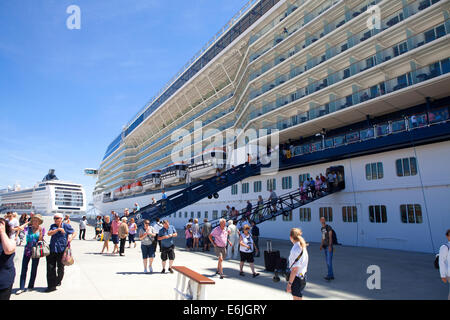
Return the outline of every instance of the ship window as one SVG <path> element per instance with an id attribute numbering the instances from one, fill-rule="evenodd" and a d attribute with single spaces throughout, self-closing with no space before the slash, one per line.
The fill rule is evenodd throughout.
<path id="1" fill-rule="evenodd" d="M 218 218 L 218 211 L 217 210 L 213 210 L 212 213 L 212 218 L 213 220 L 217 220 Z"/>
<path id="2" fill-rule="evenodd" d="M 188 212 L 185 212 L 185 213 L 184 217 L 187 218 L 188 216 Z"/>
<path id="3" fill-rule="evenodd" d="M 412 176 L 417 174 L 417 166 L 416 159 L 415 157 L 411 157 L 409 158 L 405 158 L 396 160 L 396 162 L 397 176 L 401 177 L 404 176 Z"/>
<path id="4" fill-rule="evenodd" d="M 376 163 L 367 164 L 365 168 L 366 170 L 366 178 L 367 180 L 371 180 L 382 179 L 384 175 L 383 170 L 383 164 L 380 162 Z"/>
<path id="5" fill-rule="evenodd" d="M 299 186 L 302 186 L 304 181 L 307 180 L 311 179 L 310 178 L 310 174 L 309 173 L 307 174 L 303 174 L 299 175 Z"/>
<path id="6" fill-rule="evenodd" d="M 223 211 L 221 213 L 223 218 L 226 218 L 227 216 L 227 212 L 229 211 L 225 210 L 221 210 Z"/>
<path id="7" fill-rule="evenodd" d="M 262 188 L 262 184 L 261 181 L 255 181 L 254 184 L 254 190 L 255 194 L 257 192 L 261 192 Z"/>
<path id="8" fill-rule="evenodd" d="M 332 207 L 320 207 L 319 210 L 319 218 L 324 217 L 326 222 L 332 222 L 333 220 Z"/>
<path id="9" fill-rule="evenodd" d="M 190 218 L 191 217 L 193 220 L 194 216 L 194 212 L 191 212 Z"/>
<path id="10" fill-rule="evenodd" d="M 199 210 L 197 213 L 197 218 L 200 219 L 201 217 L 201 213 Z"/>
<path id="11" fill-rule="evenodd" d="M 234 184 L 231 188 L 231 194 L 233 195 L 237 195 L 238 191 L 238 187 L 236 183 L 235 186 Z"/>
<path id="12" fill-rule="evenodd" d="M 345 206 L 343 207 L 342 208 L 342 216 L 343 222 L 357 222 L 357 210 L 356 206 Z"/>
<path id="13" fill-rule="evenodd" d="M 417 204 L 402 204 L 404 205 L 400 205 L 400 207 L 401 219 L 402 223 L 421 223 L 423 222 L 422 215 L 421 205 Z"/>
<path id="14" fill-rule="evenodd" d="M 245 194 L 249 193 L 249 183 L 243 183 L 242 186 L 242 193 Z"/>
<path id="15" fill-rule="evenodd" d="M 292 210 L 290 210 L 287 215 L 283 214 L 282 217 L 282 221 L 292 221 Z"/>
<path id="16" fill-rule="evenodd" d="M 283 177 L 282 180 L 282 188 L 283 190 L 287 189 L 291 189 L 292 187 L 292 177 L 288 176 L 290 177 Z"/>
<path id="17" fill-rule="evenodd" d="M 183 217 L 182 216 L 182 212 L 179 212 L 179 218 Z"/>
<path id="18" fill-rule="evenodd" d="M 208 211 L 205 211 L 204 216 L 206 218 L 208 218 Z"/>
<path id="19" fill-rule="evenodd" d="M 273 190 L 274 192 L 276 189 L 276 179 L 268 179 L 267 182 L 267 191 Z"/>
<path id="20" fill-rule="evenodd" d="M 300 208 L 299 215 L 300 221 L 304 221 L 303 222 L 307 221 L 311 221 L 311 208 Z"/>
<path id="21" fill-rule="evenodd" d="M 369 221 L 372 223 L 386 223 L 387 221 L 387 215 L 386 206 L 382 205 L 372 205 L 374 206 L 369 206 Z"/>

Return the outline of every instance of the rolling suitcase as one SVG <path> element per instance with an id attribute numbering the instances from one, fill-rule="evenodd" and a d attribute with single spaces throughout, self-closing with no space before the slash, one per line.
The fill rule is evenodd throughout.
<path id="1" fill-rule="evenodd" d="M 277 262 L 280 258 L 280 252 L 278 251 L 273 251 L 272 248 L 272 243 L 269 239 L 269 241 L 267 241 L 267 251 L 264 251 L 264 258 L 265 270 L 267 271 L 274 272 L 277 264 Z"/>

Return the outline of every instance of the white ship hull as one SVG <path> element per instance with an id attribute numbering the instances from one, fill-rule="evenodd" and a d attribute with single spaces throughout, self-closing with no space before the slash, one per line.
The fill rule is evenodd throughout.
<path id="1" fill-rule="evenodd" d="M 33 188 L 17 191 L 12 191 L 4 193 L 0 193 L 0 206 L 3 212 L 12 211 L 19 214 L 26 213 L 28 214 L 32 212 L 43 215 L 51 215 L 55 213 L 70 214 L 84 214 L 86 211 L 86 198 L 84 188 L 80 185 L 58 180 L 39 183 Z M 23 205 L 25 203 L 28 205 Z"/>
<path id="2" fill-rule="evenodd" d="M 450 141 L 370 155 L 279 172 L 276 176 L 258 176 L 247 179 L 238 184 L 238 195 L 231 195 L 231 187 L 220 191 L 218 199 L 205 199 L 180 211 L 168 218 L 176 228 L 183 228 L 189 218 L 193 217 L 203 221 L 206 212 L 209 220 L 221 215 L 227 204 L 242 210 L 246 205 L 246 200 L 256 203 L 258 195 L 262 195 L 265 200 L 269 195 L 266 186 L 266 179 L 276 178 L 276 193 L 280 195 L 296 190 L 299 185 L 299 175 L 308 173 L 313 177 L 325 172 L 326 168 L 335 165 L 343 165 L 345 169 L 346 190 L 314 202 L 306 207 L 311 208 L 311 221 L 299 221 L 299 208 L 293 212 L 292 221 L 286 221 L 280 216 L 274 221 L 266 221 L 260 225 L 261 236 L 279 239 L 288 239 L 290 227 L 301 227 L 307 241 L 320 242 L 321 238 L 319 216 L 320 207 L 332 207 L 333 219 L 329 224 L 336 230 L 339 241 L 344 245 L 406 250 L 424 252 L 436 252 L 439 244 L 445 240 L 444 235 L 450 224 L 450 196 L 450 168 L 447 163 L 450 158 Z M 104 204 L 99 197 L 94 199 L 94 206 L 103 214 L 107 214 L 112 210 L 122 213 L 124 208 L 132 207 L 136 201 L 142 207 L 149 204 L 152 197 L 160 201 L 161 193 L 151 195 L 142 195 Z M 396 159 L 416 157 L 418 165 L 418 175 L 406 177 L 397 177 L 395 166 Z M 402 223 L 400 206 L 406 204 L 420 204 L 423 218 L 422 223 Z M 384 178 L 377 180 L 366 180 L 365 171 L 366 163 L 383 162 Z M 369 206 L 382 205 L 386 207 L 387 215 L 387 223 L 372 223 L 369 219 Z M 357 207 L 357 222 L 343 222 L 342 207 Z M 281 178 L 292 176 L 292 188 L 283 190 Z M 262 192 L 253 193 L 253 181 L 262 181 Z M 249 194 L 242 194 L 241 184 L 249 182 Z"/>

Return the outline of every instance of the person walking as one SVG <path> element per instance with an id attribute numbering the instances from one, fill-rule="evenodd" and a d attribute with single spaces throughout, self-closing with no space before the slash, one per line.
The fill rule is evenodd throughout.
<path id="1" fill-rule="evenodd" d="M 25 291 L 25 285 L 29 262 L 31 259 L 32 261 L 31 273 L 28 286 L 28 290 L 33 290 L 37 273 L 40 258 L 32 258 L 32 249 L 37 245 L 38 241 L 43 241 L 43 237 L 45 236 L 45 228 L 40 227 L 44 222 L 41 214 L 37 214 L 32 217 L 30 224 L 23 229 L 26 237 L 26 241 L 23 256 L 21 273 L 20 278 L 20 287 L 16 294 L 17 296 Z"/>
<path id="2" fill-rule="evenodd" d="M 275 192 L 271 189 L 269 190 L 270 194 L 269 199 L 268 199 L 270 202 L 272 207 L 272 211 L 275 212 L 277 211 L 277 207 L 276 206 L 278 197 L 277 196 Z"/>
<path id="3" fill-rule="evenodd" d="M 264 201 L 261 195 L 260 196 L 259 194 L 257 203 L 258 209 L 258 219 L 261 219 L 263 215 Z"/>
<path id="4" fill-rule="evenodd" d="M 133 217 L 132 219 L 131 217 L 130 222 L 128 228 L 129 226 L 129 232 L 128 236 L 129 240 L 129 247 L 127 248 L 131 248 L 131 243 L 134 243 L 134 248 L 136 248 L 135 236 L 137 232 L 137 226 Z"/>
<path id="5" fill-rule="evenodd" d="M 254 242 L 255 248 L 255 257 L 260 257 L 259 242 L 259 234 L 260 236 L 259 226 L 258 228 L 255 221 L 251 221 L 251 231 L 250 231 Z"/>
<path id="6" fill-rule="evenodd" d="M 140 207 L 138 203 L 136 203 L 135 202 L 133 211 L 136 212 L 140 211 Z"/>
<path id="7" fill-rule="evenodd" d="M 230 206 L 228 204 L 226 207 L 226 211 L 227 211 L 225 219 L 231 219 L 232 215 L 232 210 Z"/>
<path id="8" fill-rule="evenodd" d="M 15 241 L 16 241 L 16 246 L 19 242 L 19 238 L 18 235 L 20 231 L 20 224 L 18 219 L 17 218 L 17 213 L 15 212 L 9 212 L 6 214 L 6 218 L 8 222 L 11 229 L 11 233 L 10 238 Z"/>
<path id="9" fill-rule="evenodd" d="M 101 253 L 103 253 L 106 248 L 106 250 L 107 254 L 109 251 L 109 241 L 111 237 L 111 231 L 112 223 L 110 222 L 110 218 L 109 216 L 105 216 L 104 218 L 104 222 L 102 224 L 103 236 L 103 240 L 104 242 L 103 247 Z"/>
<path id="10" fill-rule="evenodd" d="M 115 214 L 114 219 L 111 224 L 111 236 L 114 246 L 112 254 L 119 253 L 119 227 L 121 223 L 118 215 L 116 215 Z"/>
<path id="11" fill-rule="evenodd" d="M 129 220 L 125 217 L 124 216 L 121 220 L 121 223 L 119 227 L 118 234 L 119 239 L 120 243 L 120 247 L 119 254 L 120 256 L 124 256 L 125 247 L 126 239 L 129 233 L 129 230 L 127 222 Z"/>
<path id="12" fill-rule="evenodd" d="M 448 229 L 446 233 L 447 240 L 448 242 L 440 247 L 439 254 L 439 269 L 442 281 L 445 283 L 448 283 L 449 287 L 449 291 L 448 300 L 450 300 L 450 229 Z"/>
<path id="13" fill-rule="evenodd" d="M 201 251 L 210 251 L 210 246 L 209 235 L 211 232 L 212 227 L 211 223 L 209 223 L 207 218 L 205 218 L 204 221 L 204 223 L 201 229 L 201 233 L 203 238 L 203 250 Z"/>
<path id="14" fill-rule="evenodd" d="M 56 287 L 60 285 L 64 275 L 64 266 L 62 263 L 62 258 L 66 248 L 74 238 L 74 230 L 72 226 L 63 222 L 63 218 L 62 214 L 58 213 L 53 216 L 54 222 L 49 229 L 48 234 L 51 238 L 49 248 L 50 246 L 50 254 L 46 257 L 47 263 L 47 280 L 48 286 L 45 292 L 51 292 L 56 290 Z"/>
<path id="15" fill-rule="evenodd" d="M 250 201 L 251 200 L 247 200 L 246 213 L 247 214 L 245 214 L 247 218 L 249 218 L 251 214 L 252 210 L 252 205 Z"/>
<path id="16" fill-rule="evenodd" d="M 83 216 L 81 220 L 80 221 L 79 225 L 80 231 L 79 236 L 79 240 L 85 240 L 85 237 L 87 225 L 87 221 L 86 216 Z"/>
<path id="17" fill-rule="evenodd" d="M 97 216 L 96 218 L 95 231 L 95 235 L 94 239 L 98 239 L 102 232 L 102 227 L 103 223 L 102 218 L 101 216 Z"/>
<path id="18" fill-rule="evenodd" d="M 19 234 L 19 241 L 18 245 L 21 246 L 23 241 L 25 237 L 25 231 L 24 231 L 26 224 L 27 226 L 30 220 L 27 214 L 25 213 L 23 214 L 22 214 L 19 220 L 20 229 Z"/>
<path id="19" fill-rule="evenodd" d="M 193 236 L 191 228 L 191 224 L 189 222 L 186 226 L 185 233 L 186 245 L 186 249 L 187 251 L 191 251 L 193 242 Z"/>
<path id="20" fill-rule="evenodd" d="M 70 215 L 66 215 L 65 214 L 63 223 L 68 224 L 72 223 L 71 222 L 70 219 Z"/>
<path id="21" fill-rule="evenodd" d="M 193 238 L 193 251 L 194 251 L 198 250 L 199 246 L 199 241 L 201 236 L 200 232 L 200 228 L 198 223 L 198 219 L 194 219 L 194 223 L 191 227 Z"/>
<path id="22" fill-rule="evenodd" d="M 333 248 L 333 239 L 332 235 L 334 231 L 332 229 L 329 225 L 326 224 L 326 221 L 324 217 L 321 217 L 320 220 L 322 226 L 321 228 L 322 238 L 320 248 L 320 250 L 324 249 L 325 257 L 328 270 L 328 274 L 323 278 L 328 281 L 330 280 L 334 280 L 333 267 L 332 262 L 334 249 Z"/>
<path id="23" fill-rule="evenodd" d="M 220 219 L 219 224 L 210 234 L 209 237 L 210 242 L 213 244 L 215 252 L 218 258 L 218 262 L 216 274 L 220 274 L 220 279 L 224 278 L 222 263 L 226 255 L 226 250 L 227 242 L 231 246 L 233 245 L 228 238 L 230 234 L 230 230 L 226 226 L 226 219 Z"/>
<path id="24" fill-rule="evenodd" d="M 158 240 L 160 240 L 161 251 L 162 269 L 161 273 L 165 273 L 166 260 L 169 260 L 169 265 L 168 272 L 173 273 L 172 267 L 175 257 L 175 250 L 174 252 L 175 247 L 173 238 L 178 236 L 175 228 L 169 224 L 169 220 L 163 220 L 163 228 L 159 231 L 158 236 Z"/>
<path id="25" fill-rule="evenodd" d="M 9 300 L 11 295 L 14 279 L 16 274 L 15 270 L 14 261 L 16 246 L 15 240 L 11 238 L 13 231 L 9 224 L 7 220 L 0 218 L 0 300 Z"/>
<path id="26" fill-rule="evenodd" d="M 252 237 L 249 232 L 251 226 L 245 225 L 243 229 L 243 233 L 240 234 L 240 275 L 245 276 L 243 269 L 245 262 L 249 263 L 254 278 L 260 274 L 255 272 L 254 261 L 254 242 Z"/>
<path id="27" fill-rule="evenodd" d="M 291 249 L 288 262 L 290 270 L 290 275 L 287 286 L 286 291 L 292 294 L 294 300 L 302 300 L 302 292 L 306 285 L 306 276 L 309 258 L 307 250 L 307 245 L 305 241 L 302 236 L 302 230 L 298 228 L 292 228 L 290 232 L 290 240 L 293 244 L 293 247 Z"/>
<path id="28" fill-rule="evenodd" d="M 163 228 L 163 224 L 161 223 L 159 218 L 156 218 L 155 223 L 154 222 L 153 227 L 156 233 L 159 234 L 159 231 Z M 161 240 L 157 240 L 157 244 L 159 245 L 159 249 L 161 253 Z"/>
<path id="29" fill-rule="evenodd" d="M 226 259 L 235 259 L 235 261 L 238 257 L 239 236 L 239 231 L 237 227 L 234 223 L 233 220 L 229 220 L 228 222 L 229 238 L 229 242 L 230 246 L 228 246 L 227 254 L 226 255 Z"/>
<path id="30" fill-rule="evenodd" d="M 146 273 L 148 272 L 153 273 L 152 264 L 154 260 L 155 256 L 157 242 L 156 238 L 157 234 L 156 230 L 150 224 L 150 220 L 145 220 L 143 229 L 139 231 L 139 238 L 141 241 L 141 248 L 144 267 L 144 272 Z M 147 264 L 149 261 L 148 268 L 147 270 Z"/>

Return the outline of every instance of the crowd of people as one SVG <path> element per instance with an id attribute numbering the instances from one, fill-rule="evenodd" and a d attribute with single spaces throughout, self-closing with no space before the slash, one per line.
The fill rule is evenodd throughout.
<path id="1" fill-rule="evenodd" d="M 0 218 L 0 301 L 9 299 L 16 274 L 14 259 L 16 247 L 24 244 L 19 286 L 16 295 L 33 290 L 41 257 L 35 257 L 35 248 L 43 241 L 45 236 L 50 237 L 49 252 L 46 256 L 47 270 L 47 287 L 45 292 L 53 292 L 61 285 L 64 275 L 64 254 L 74 238 L 76 233 L 71 225 L 70 216 L 63 217 L 59 212 L 53 216 L 54 222 L 47 231 L 43 225 L 44 219 L 40 214 L 22 215 L 18 220 L 16 214 L 8 212 L 4 218 Z M 260 232 L 257 224 L 244 214 L 239 220 L 221 218 L 217 227 L 213 228 L 210 222 L 205 218 L 200 226 L 197 219 L 191 219 L 184 228 L 187 251 L 209 251 L 212 246 L 218 259 L 216 273 L 221 279 L 225 279 L 222 262 L 226 259 L 240 259 L 239 276 L 245 276 L 244 267 L 248 263 L 253 278 L 259 276 L 254 264 L 254 258 L 260 256 L 259 243 Z M 174 273 L 172 268 L 175 258 L 175 245 L 174 238 L 178 237 L 177 230 L 166 220 L 161 221 L 157 219 L 152 223 L 148 220 L 144 221 L 143 227 L 138 230 L 137 226 L 127 208 L 121 218 L 114 210 L 111 215 L 99 216 L 93 225 L 97 240 L 103 240 L 103 247 L 101 253 L 109 252 L 109 239 L 113 241 L 114 246 L 112 254 L 124 255 L 126 241 L 128 237 L 129 248 L 136 248 L 135 235 L 140 239 L 144 273 L 153 273 L 153 264 L 159 246 L 162 267 L 161 273 L 165 274 L 168 259 L 168 273 Z M 301 300 L 303 291 L 306 285 L 306 277 L 309 259 L 306 242 L 300 228 L 291 228 L 289 236 L 292 246 L 287 263 L 290 271 L 287 279 L 286 292 L 291 293 L 294 300 Z M 332 259 L 335 245 L 337 241 L 333 230 L 322 216 L 320 220 L 322 237 L 320 249 L 324 251 L 328 272 L 324 278 L 329 281 L 334 280 Z M 440 247 L 439 260 L 439 269 L 443 283 L 450 282 L 450 229 L 446 233 L 448 243 Z M 85 232 L 81 233 L 88 226 L 84 216 L 79 223 L 81 241 L 85 240 Z M 27 289 L 25 285 L 31 260 L 31 269 Z M 232 214 L 234 209 L 227 206 L 227 212 Z"/>
<path id="2" fill-rule="evenodd" d="M 54 223 L 49 226 L 48 231 L 42 225 L 44 221 L 43 217 L 39 214 L 22 215 L 19 220 L 15 212 L 7 212 L 5 218 L 0 218 L 0 236 L 1 240 L 0 251 L 0 300 L 9 300 L 16 273 L 14 262 L 16 248 L 24 243 L 22 262 L 20 277 L 20 286 L 16 293 L 18 295 L 26 291 L 33 291 L 39 264 L 41 258 L 45 257 L 47 266 L 47 287 L 45 292 L 52 292 L 56 290 L 57 286 L 61 285 L 64 275 L 64 262 L 66 250 L 75 236 L 74 230 L 67 218 L 63 220 L 63 215 L 58 213 L 53 216 Z M 45 236 L 50 237 L 50 243 L 44 248 L 49 251 L 44 255 L 43 241 Z M 25 288 L 26 281 L 30 260 L 31 262 L 31 269 L 30 276 L 27 288 Z"/>

